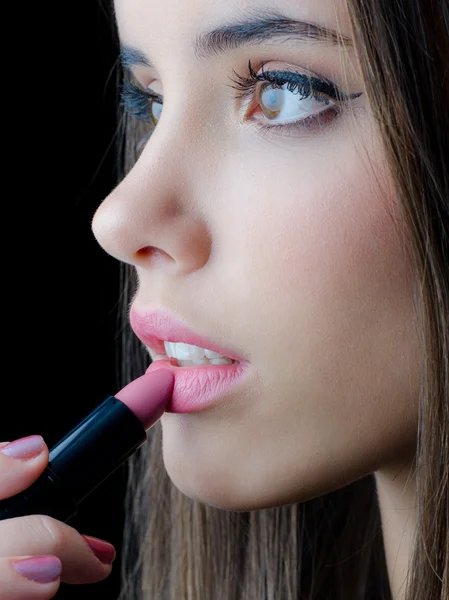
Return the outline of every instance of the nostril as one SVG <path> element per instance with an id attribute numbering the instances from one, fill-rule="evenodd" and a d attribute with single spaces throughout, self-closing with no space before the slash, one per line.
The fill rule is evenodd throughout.
<path id="1" fill-rule="evenodd" d="M 163 258 L 170 258 L 168 254 L 159 248 L 151 246 L 145 246 L 136 251 L 135 255 L 138 259 L 142 260 L 143 259 L 147 260 L 149 258 L 156 260 Z"/>
<path id="2" fill-rule="evenodd" d="M 149 246 L 137 250 L 136 255 L 139 258 L 145 258 L 154 254 L 157 252 L 157 249 L 153 247 Z"/>

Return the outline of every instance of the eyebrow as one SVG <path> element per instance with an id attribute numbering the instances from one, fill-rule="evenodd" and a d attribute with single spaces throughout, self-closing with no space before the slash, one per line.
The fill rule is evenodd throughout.
<path id="1" fill-rule="evenodd" d="M 304 21 L 292 19 L 274 10 L 262 9 L 250 9 L 246 11 L 249 16 L 233 24 L 227 24 L 197 36 L 193 43 L 194 54 L 198 60 L 211 58 L 236 48 L 263 44 L 271 41 L 274 42 L 289 41 L 315 43 L 322 47 L 338 47 L 347 48 L 353 47 L 353 40 L 334 30 Z M 153 67 L 152 63 L 144 53 L 131 45 L 121 45 L 121 60 L 123 67 L 142 66 Z"/>

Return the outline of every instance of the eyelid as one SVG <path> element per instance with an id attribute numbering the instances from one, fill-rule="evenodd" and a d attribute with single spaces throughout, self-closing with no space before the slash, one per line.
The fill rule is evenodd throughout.
<path id="1" fill-rule="evenodd" d="M 330 79 L 322 74 L 292 63 L 287 62 L 282 62 L 278 60 L 272 60 L 268 61 L 262 61 L 260 67 L 261 72 L 256 73 L 260 76 L 264 73 L 277 72 L 285 72 L 300 76 L 304 76 L 308 78 L 312 81 L 321 82 L 324 84 L 322 89 L 323 93 L 330 92 L 328 96 L 340 95 L 339 99 L 344 101 L 353 99 L 363 94 L 363 92 L 350 93 L 349 91 L 345 92 L 342 86 L 340 86 Z M 266 64 L 276 63 L 277 66 L 266 68 Z M 338 72 L 333 72 L 333 77 L 339 78 Z"/>
<path id="2" fill-rule="evenodd" d="M 138 65 L 134 65 L 131 67 L 126 67 L 125 72 L 136 82 L 144 88 L 149 87 L 153 83 L 159 80 L 153 67 L 149 67 Z"/>
<path id="3" fill-rule="evenodd" d="M 142 83 L 141 79 L 143 79 L 144 78 L 139 79 L 136 77 L 135 79 L 137 84 L 136 87 L 137 87 L 144 93 L 154 99 L 154 100 L 159 102 L 162 101 L 163 97 L 162 95 L 151 88 L 151 85 L 158 81 L 159 80 L 153 79 L 148 83 Z"/>
<path id="4" fill-rule="evenodd" d="M 147 88 L 144 92 L 145 93 L 153 100 L 158 103 L 164 104 L 163 103 L 163 98 L 161 95 L 154 91 Z"/>
<path id="5" fill-rule="evenodd" d="M 272 83 L 274 87 L 279 87 L 276 85 L 281 79 L 284 85 L 287 84 L 293 88 L 297 87 L 311 90 L 329 98 L 336 102 L 345 102 L 359 97 L 363 92 L 350 94 L 344 92 L 335 84 L 325 77 L 312 72 L 292 65 L 292 69 L 285 69 L 285 62 L 280 69 L 272 68 L 265 70 L 265 65 L 270 62 L 278 62 L 276 61 L 263 61 L 258 71 L 255 72 L 249 59 L 248 64 L 249 76 L 244 76 L 240 75 L 233 69 L 233 73 L 237 76 L 237 80 L 231 79 L 237 86 L 237 90 L 244 91 L 238 97 L 252 96 L 255 87 L 258 83 L 263 82 Z"/>

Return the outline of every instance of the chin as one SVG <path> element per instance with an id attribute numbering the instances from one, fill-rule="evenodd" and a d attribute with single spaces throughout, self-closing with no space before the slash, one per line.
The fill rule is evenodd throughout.
<path id="1" fill-rule="evenodd" d="M 239 512 L 266 509 L 305 501 L 325 494 L 330 491 L 326 486 L 318 487 L 314 481 L 307 487 L 293 486 L 290 481 L 281 483 L 274 481 L 264 473 L 252 474 L 248 477 L 245 471 L 245 464 L 241 462 L 235 469 L 228 464 L 219 466 L 207 457 L 197 460 L 184 454 L 179 459 L 179 453 L 166 443 L 163 446 L 163 460 L 166 471 L 174 486 L 183 494 L 193 500 L 221 510 Z"/>
<path id="2" fill-rule="evenodd" d="M 368 457 L 363 460 L 351 453 L 347 456 L 334 452 L 331 459 L 325 452 L 317 459 L 315 448 L 304 446 L 294 460 L 285 460 L 285 455 L 276 456 L 271 452 L 242 452 L 224 436 L 219 436 L 213 427 L 207 428 L 203 418 L 195 428 L 197 418 L 193 415 L 173 415 L 165 413 L 162 418 L 162 452 L 165 469 L 174 486 L 183 494 L 191 499 L 218 509 L 237 512 L 258 510 L 304 502 L 327 494 L 341 488 L 373 472 L 377 462 L 368 461 Z"/>

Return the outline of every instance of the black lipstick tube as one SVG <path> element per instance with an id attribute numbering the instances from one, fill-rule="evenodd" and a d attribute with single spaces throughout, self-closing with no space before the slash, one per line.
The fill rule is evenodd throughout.
<path id="1" fill-rule="evenodd" d="M 147 432 L 139 419 L 128 406 L 113 396 L 109 396 L 50 450 L 48 466 L 38 479 L 27 489 L 12 497 L 0 501 L 0 520 L 34 514 L 44 514 L 66 522 L 77 513 L 79 504 L 99 485 L 107 478 L 147 440 Z"/>

